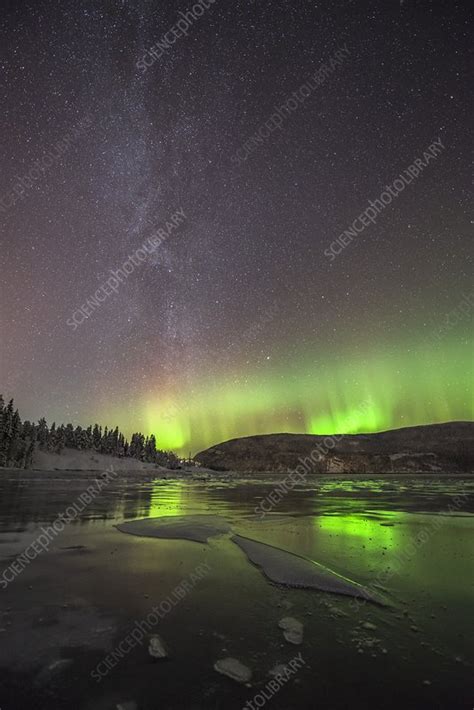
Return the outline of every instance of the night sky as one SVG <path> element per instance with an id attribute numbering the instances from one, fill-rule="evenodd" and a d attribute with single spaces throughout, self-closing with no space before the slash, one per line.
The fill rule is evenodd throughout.
<path id="1" fill-rule="evenodd" d="M 441 421 L 473 418 L 472 249 L 468 203 L 470 186 L 467 53 L 469 2 L 440 1 L 308 2 L 214 0 L 183 20 L 194 4 L 153 0 L 2 0 L 0 46 L 0 97 L 2 110 L 0 200 L 2 287 L 1 391 L 15 400 L 23 418 L 118 426 L 125 432 L 156 433 L 159 446 L 188 453 L 236 436 L 283 431 L 322 433 L 377 430 Z M 342 248 L 338 238 L 419 157 L 427 164 L 379 214 Z M 155 234 L 155 246 L 117 286 L 104 285 Z M 443 148 L 426 160 L 423 153 L 440 138 Z M 305 84 L 312 87 L 302 101 L 290 98 Z M 281 127 L 269 123 L 278 107 Z"/>

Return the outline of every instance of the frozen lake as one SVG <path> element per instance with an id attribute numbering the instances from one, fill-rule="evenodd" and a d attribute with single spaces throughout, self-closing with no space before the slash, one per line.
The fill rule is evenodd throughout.
<path id="1" fill-rule="evenodd" d="M 92 485 L 96 474 L 12 472 L 0 473 L 1 632 L 0 666 L 1 708 L 129 709 L 180 709 L 259 707 L 259 696 L 274 709 L 307 708 L 472 708 L 473 644 L 469 621 L 474 612 L 474 481 L 471 477 L 435 476 L 335 476 L 314 478 L 284 494 L 271 492 L 281 489 L 281 476 L 221 477 L 213 481 L 163 480 L 129 474 L 108 482 L 88 504 L 83 497 L 73 521 L 51 537 L 46 549 L 31 553 L 42 527 L 46 529 Z M 389 604 L 384 607 L 347 597 L 310 589 L 288 588 L 273 584 L 230 538 L 234 533 L 313 560 L 381 595 Z M 179 539 L 160 539 L 121 532 L 113 526 L 143 517 L 215 515 L 223 529 L 204 542 Z M 167 646 L 167 659 L 153 659 L 148 652 L 148 630 L 140 643 L 124 643 L 133 629 L 148 618 L 153 608 L 162 610 L 151 634 L 158 633 Z M 247 686 L 215 672 L 214 662 L 227 657 L 236 658 L 253 672 Z M 273 695 L 268 689 L 269 671 L 299 655 L 305 661 Z M 292 617 L 303 624 L 303 641 L 298 646 L 288 642 L 278 624 L 283 617 Z M 16 560 L 28 548 L 31 559 Z"/>

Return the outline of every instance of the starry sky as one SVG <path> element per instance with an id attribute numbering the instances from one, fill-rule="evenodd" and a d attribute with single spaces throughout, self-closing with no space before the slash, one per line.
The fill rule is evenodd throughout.
<path id="1" fill-rule="evenodd" d="M 2 288 L 1 309 L 1 391 L 14 398 L 23 418 L 117 425 L 125 432 L 155 433 L 159 446 L 187 453 L 236 436 L 283 431 L 320 433 L 372 431 L 433 422 L 473 418 L 472 243 L 469 230 L 468 3 L 454 0 L 350 1 L 215 0 L 199 7 L 182 34 L 172 31 L 194 3 L 153 0 L 3 0 L 0 24 L 0 99 L 2 107 L 0 206 Z M 369 204 L 439 137 L 445 149 L 333 260 L 323 253 Z M 277 128 L 255 142 L 243 161 L 235 157 L 278 108 L 344 46 L 349 54 Z M 160 228 L 166 236 L 116 289 L 79 317 L 78 310 Z M 174 39 L 164 50 L 146 53 L 165 37 Z M 179 209 L 186 217 L 171 229 L 169 220 Z"/>

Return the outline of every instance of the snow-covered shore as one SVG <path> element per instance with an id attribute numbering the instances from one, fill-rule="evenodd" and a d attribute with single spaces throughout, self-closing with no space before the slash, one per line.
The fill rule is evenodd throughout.
<path id="1" fill-rule="evenodd" d="M 131 457 L 121 458 L 99 453 L 89 450 L 78 450 L 65 448 L 60 454 L 36 450 L 34 454 L 31 470 L 46 471 L 58 470 L 63 471 L 73 470 L 78 471 L 104 471 L 112 466 L 115 471 L 125 471 L 129 472 L 136 471 L 163 471 L 168 470 L 153 464 L 140 461 Z"/>
<path id="2" fill-rule="evenodd" d="M 160 477 L 167 478 L 190 478 L 194 480 L 208 480 L 211 476 L 216 477 L 218 473 L 200 466 L 185 466 L 179 469 L 170 469 L 151 463 L 143 462 L 131 457 L 116 457 L 99 453 L 89 450 L 81 450 L 65 448 L 60 454 L 35 450 L 32 465 L 29 469 L 20 469 L 16 467 L 0 467 L 0 475 L 3 473 L 10 474 L 14 472 L 19 474 L 23 477 L 28 477 L 32 475 L 46 473 L 50 475 L 54 472 L 79 472 L 93 477 L 99 472 L 111 470 L 123 476 L 140 474 L 146 478 Z M 229 478 L 231 474 L 227 473 L 224 478 Z"/>

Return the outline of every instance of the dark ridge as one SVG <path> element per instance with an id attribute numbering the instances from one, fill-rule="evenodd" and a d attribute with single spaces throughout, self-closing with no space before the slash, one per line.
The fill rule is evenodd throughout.
<path id="1" fill-rule="evenodd" d="M 202 465 L 215 470 L 231 470 L 247 472 L 284 472 L 297 470 L 302 473 L 388 473 L 427 472 L 469 473 L 474 471 L 474 422 L 450 422 L 410 427 L 372 434 L 342 435 L 319 435 L 283 433 L 253 436 L 229 440 L 197 453 L 194 459 Z"/>

